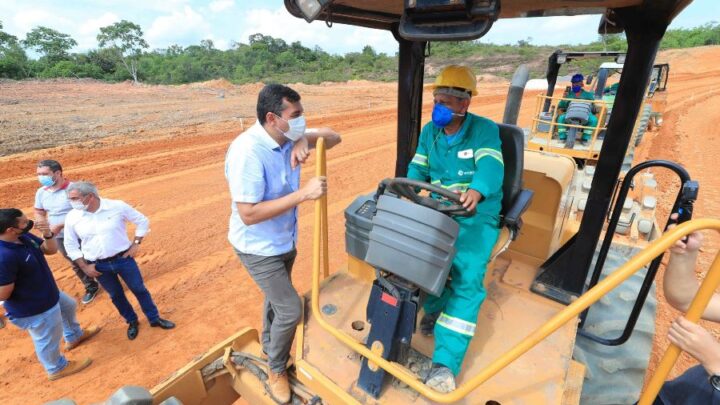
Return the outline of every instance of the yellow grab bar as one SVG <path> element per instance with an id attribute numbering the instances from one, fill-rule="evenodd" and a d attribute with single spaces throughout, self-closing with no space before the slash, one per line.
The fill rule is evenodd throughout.
<path id="1" fill-rule="evenodd" d="M 702 229 L 711 229 L 720 230 L 720 219 L 699 219 L 687 222 L 667 232 L 618 269 L 558 313 L 514 347 L 499 357 L 479 373 L 450 393 L 440 393 L 430 388 L 399 364 L 384 359 L 347 334 L 329 324 L 322 315 L 319 302 L 321 265 L 324 273 L 328 274 L 327 229 L 327 197 L 323 196 L 315 202 L 315 214 L 311 306 L 312 314 L 321 327 L 356 352 L 366 358 L 432 401 L 443 403 L 451 403 L 462 399 L 479 386 L 537 344 L 590 306 L 670 247 L 679 239 L 694 231 Z M 701 289 L 712 292 L 720 280 L 720 260 L 717 258 Z M 326 176 L 325 148 L 323 138 L 318 138 L 316 146 L 317 151 L 316 176 Z M 698 299 L 700 292 L 691 306 L 691 310 L 700 306 L 704 307 L 708 303 Z M 661 370 L 655 374 L 662 384 L 669 369 L 663 375 Z M 321 247 L 324 247 L 323 260 L 321 264 Z M 691 319 L 689 311 L 688 319 L 695 322 L 699 315 Z M 671 368 L 677 356 L 669 360 Z M 641 405 L 650 404 L 641 401 Z"/>
<path id="2" fill-rule="evenodd" d="M 694 298 L 685 316 L 685 318 L 692 322 L 697 323 L 700 319 L 720 283 L 720 254 L 716 254 L 715 258 L 706 276 Z M 679 347 L 670 343 L 663 356 L 640 399 L 637 405 L 650 405 L 654 401 L 660 390 L 667 376 L 672 369 L 681 351 Z M 689 222 L 705 221 L 709 221 L 704 219 Z M 710 227 L 698 227 L 697 229 L 712 228 Z M 683 223 L 678 229 L 685 226 Z M 717 231 L 718 227 L 712 226 Z M 681 234 L 685 235 L 693 231 Z"/>

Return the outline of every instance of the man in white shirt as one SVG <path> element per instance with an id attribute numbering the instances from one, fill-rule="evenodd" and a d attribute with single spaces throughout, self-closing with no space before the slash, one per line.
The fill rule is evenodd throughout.
<path id="1" fill-rule="evenodd" d="M 41 186 L 36 193 L 34 207 L 35 218 L 37 223 L 45 222 L 49 223 L 51 234 L 55 236 L 58 246 L 58 250 L 70 263 L 76 275 L 81 281 L 85 288 L 85 293 L 81 300 L 82 304 L 88 304 L 94 299 L 99 289 L 98 282 L 83 272 L 68 256 L 64 247 L 64 224 L 66 215 L 72 208 L 66 194 L 67 187 L 72 183 L 64 177 L 62 167 L 58 161 L 52 160 L 43 160 L 38 163 L 36 171 Z"/>
<path id="2" fill-rule="evenodd" d="M 300 188 L 300 165 L 308 157 L 308 149 L 313 146 L 319 137 L 323 137 L 328 149 L 341 142 L 340 136 L 329 128 L 306 129 L 300 95 L 287 86 L 272 84 L 264 87 L 258 97 L 257 109 L 258 121 L 233 141 L 226 154 L 225 171 L 232 199 L 228 238 L 243 265 L 264 294 L 262 345 L 268 359 L 269 376 L 267 386 L 272 397 L 279 403 L 288 403 L 291 398 L 286 366 L 296 327 L 301 318 L 301 301 L 292 284 L 290 275 L 296 255 L 298 205 L 305 201 L 315 200 L 326 193 L 327 187 L 325 177 L 314 177 L 304 186 Z"/>
<path id="3" fill-rule="evenodd" d="M 100 284 L 109 294 L 113 303 L 129 325 L 127 333 L 128 339 L 132 340 L 137 337 L 139 325 L 137 315 L 128 301 L 119 278 L 121 278 L 136 297 L 151 326 L 169 330 L 175 327 L 174 323 L 161 318 L 149 292 L 145 286 L 137 264 L 134 258 L 144 237 L 149 230 L 149 219 L 123 201 L 100 198 L 96 188 L 91 182 L 76 182 L 67 187 L 68 198 L 73 208 L 67 215 L 65 222 L 65 247 L 70 258 L 89 276 L 97 279 Z M 134 241 L 130 242 L 127 236 L 126 221 L 133 222 L 136 226 Z"/>

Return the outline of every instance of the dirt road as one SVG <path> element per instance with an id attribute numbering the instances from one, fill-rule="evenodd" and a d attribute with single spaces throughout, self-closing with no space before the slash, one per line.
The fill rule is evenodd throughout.
<path id="1" fill-rule="evenodd" d="M 68 396 L 84 404 L 101 401 L 125 383 L 151 387 L 215 343 L 246 325 L 259 327 L 260 292 L 241 267 L 226 240 L 230 201 L 223 173 L 223 159 L 228 144 L 241 130 L 238 118 L 252 116 L 257 87 L 224 89 L 224 98 L 218 98 L 220 83 L 181 88 L 145 87 L 139 89 L 94 83 L 0 83 L 0 87 L 3 101 L 11 94 L 18 103 L 0 103 L 3 115 L 0 127 L 14 133 L 0 145 L 26 149 L 24 134 L 36 132 L 52 137 L 55 130 L 68 137 L 67 145 L 49 150 L 39 150 L 0 158 L 0 205 L 30 208 L 37 183 L 33 175 L 35 162 L 44 157 L 61 160 L 70 178 L 92 180 L 99 186 L 102 196 L 126 200 L 150 217 L 152 230 L 138 258 L 146 282 L 162 314 L 179 325 L 172 331 L 152 330 L 143 320 L 138 338 L 130 343 L 125 336 L 126 326 L 104 293 L 94 302 L 78 309 L 81 323 L 102 325 L 104 329 L 93 341 L 74 350 L 71 357 L 91 356 L 95 362 L 86 372 L 52 383 L 46 382 L 27 335 L 11 326 L 1 330 L 3 344 L 0 350 L 0 404 L 33 404 Z M 394 174 L 395 84 L 357 83 L 326 86 L 294 86 L 302 94 L 310 126 L 331 126 L 343 135 L 343 143 L 329 152 L 331 268 L 336 270 L 344 261 L 343 210 L 357 195 L 373 189 L 379 180 Z M 710 84 L 720 79 L 720 48 L 688 51 L 696 55 L 712 55 L 707 63 L 684 68 L 672 64 L 669 109 L 663 129 L 654 134 L 647 154 L 686 162 L 692 174 L 700 178 L 703 191 L 696 215 L 717 215 L 719 200 L 710 193 L 719 181 L 700 169 L 720 155 L 720 144 L 706 141 L 711 135 L 720 102 L 720 92 L 713 93 Z M 309 288 L 312 206 L 306 205 L 301 207 L 299 255 L 294 274 L 295 287 L 302 292 Z M 505 83 L 481 83 L 481 95 L 473 100 L 472 111 L 500 120 L 504 108 Z M 54 257 L 49 260 L 62 290 L 79 299 L 82 288 L 64 260 Z M 527 126 L 534 99 L 527 96 L 520 123 Z M 37 107 L 48 114 L 31 111 L 35 121 L 23 124 L 22 113 Z M 303 180 L 310 179 L 314 169 L 312 158 L 303 169 Z M 88 125 L 100 125 L 98 141 Z M 698 102 L 692 102 L 688 94 L 695 94 Z M 429 103 L 422 120 L 428 120 Z M 97 115 L 99 123 L 88 124 Z M 128 126 L 129 132 L 115 131 Z"/>

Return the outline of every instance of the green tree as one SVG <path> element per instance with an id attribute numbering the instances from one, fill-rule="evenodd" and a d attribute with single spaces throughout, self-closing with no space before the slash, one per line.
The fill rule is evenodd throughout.
<path id="1" fill-rule="evenodd" d="M 132 77 L 135 84 L 138 84 L 138 61 L 144 49 L 149 47 L 147 43 L 143 38 L 142 28 L 138 25 L 126 20 L 121 21 L 105 27 L 100 28 L 100 33 L 97 37 L 100 48 L 104 48 L 112 50 L 115 54 L 116 58 L 121 61 L 123 65 Z"/>
<path id="2" fill-rule="evenodd" d="M 27 48 L 32 49 L 41 54 L 51 63 L 55 63 L 62 60 L 67 60 L 69 57 L 68 51 L 72 48 L 77 45 L 77 42 L 67 34 L 61 33 L 48 27 L 40 26 L 32 29 L 27 35 L 25 39 L 22 41 L 22 45 Z"/>
<path id="3" fill-rule="evenodd" d="M 28 69 L 27 65 L 28 61 L 27 57 L 19 42 L 16 37 L 7 33 L 2 31 L 3 25 L 0 20 L 0 77 L 5 78 L 19 79 L 27 77 Z"/>

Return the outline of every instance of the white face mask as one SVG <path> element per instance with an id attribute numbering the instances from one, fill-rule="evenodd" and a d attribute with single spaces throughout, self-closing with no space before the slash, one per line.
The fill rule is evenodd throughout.
<path id="1" fill-rule="evenodd" d="M 70 203 L 73 209 L 76 209 L 84 211 L 87 210 L 87 206 L 81 202 L 79 201 L 70 201 Z"/>
<path id="2" fill-rule="evenodd" d="M 85 211 L 88 209 L 88 204 L 85 204 L 81 201 L 83 200 L 70 200 L 69 202 L 73 209 L 75 209 Z"/>
<path id="3" fill-rule="evenodd" d="M 288 123 L 289 127 L 288 132 L 284 132 L 278 128 L 283 134 L 285 137 L 294 142 L 298 141 L 304 134 L 306 129 L 306 123 L 304 115 L 291 119 L 287 120 L 279 116 L 278 117 L 284 120 Z"/>

